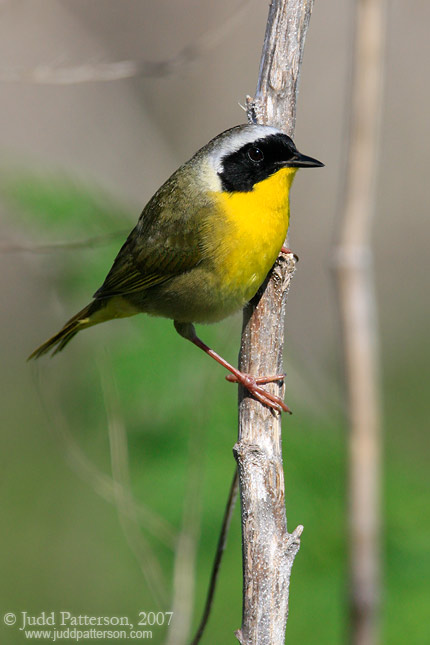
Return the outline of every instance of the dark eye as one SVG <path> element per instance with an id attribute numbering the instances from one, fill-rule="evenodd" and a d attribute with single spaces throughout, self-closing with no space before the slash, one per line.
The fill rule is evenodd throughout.
<path id="1" fill-rule="evenodd" d="M 257 147 L 254 146 L 248 149 L 248 156 L 250 160 L 256 163 L 260 162 L 264 159 L 264 155 L 261 149 Z"/>

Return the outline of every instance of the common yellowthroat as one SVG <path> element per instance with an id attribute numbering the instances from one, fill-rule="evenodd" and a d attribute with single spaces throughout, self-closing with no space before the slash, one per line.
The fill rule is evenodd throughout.
<path id="1" fill-rule="evenodd" d="M 297 169 L 322 166 L 321 162 L 300 153 L 290 138 L 274 127 L 259 125 L 239 125 L 220 134 L 203 147 L 165 182 L 146 205 L 137 223 L 120 250 L 103 284 L 93 296 L 93 301 L 69 320 L 62 329 L 33 352 L 28 359 L 37 358 L 54 348 L 53 354 L 61 351 L 77 332 L 106 320 L 130 316 L 141 312 L 173 319 L 177 332 L 203 350 L 231 372 L 230 380 L 241 383 L 261 402 L 275 409 L 289 411 L 283 401 L 265 390 L 261 385 L 283 377 L 278 376 L 257 378 L 240 372 L 202 342 L 197 336 L 193 323 L 211 323 L 222 319 L 239 309 L 254 296 L 269 272 L 283 246 L 289 223 L 289 191 Z"/>

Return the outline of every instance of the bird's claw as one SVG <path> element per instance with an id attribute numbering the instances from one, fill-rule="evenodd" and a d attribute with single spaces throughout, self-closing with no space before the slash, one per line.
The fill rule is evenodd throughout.
<path id="1" fill-rule="evenodd" d="M 259 385 L 284 380 L 285 374 L 266 377 L 255 377 L 249 374 L 241 373 L 237 374 L 230 374 L 226 375 L 226 380 L 233 383 L 240 383 L 261 403 L 280 412 L 284 411 L 290 413 L 292 413 L 290 409 L 281 398 L 266 391 Z"/>
<path id="2" fill-rule="evenodd" d="M 256 377 L 242 372 L 240 377 L 233 374 L 227 374 L 225 378 L 230 382 L 235 383 L 240 383 L 246 387 L 253 387 L 256 383 L 257 385 L 271 383 L 269 382 L 283 381 L 285 377 L 285 373 L 274 376 Z"/>
<path id="3" fill-rule="evenodd" d="M 299 258 L 297 254 L 295 253 L 290 249 L 285 246 L 282 246 L 281 251 L 281 253 L 288 255 L 288 254 L 292 254 L 296 262 L 300 261 L 299 260 Z"/>

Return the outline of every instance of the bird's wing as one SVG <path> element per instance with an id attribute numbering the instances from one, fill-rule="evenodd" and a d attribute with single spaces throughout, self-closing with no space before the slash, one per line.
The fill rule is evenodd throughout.
<path id="1" fill-rule="evenodd" d="M 136 227 L 130 234 L 120 251 L 101 288 L 93 296 L 99 298 L 136 293 L 162 283 L 197 266 L 201 262 L 204 249 L 202 231 L 204 227 L 206 204 L 200 209 L 192 208 L 193 213 L 192 217 L 176 203 L 174 211 L 167 207 L 162 197 L 156 195 L 145 208 Z"/>

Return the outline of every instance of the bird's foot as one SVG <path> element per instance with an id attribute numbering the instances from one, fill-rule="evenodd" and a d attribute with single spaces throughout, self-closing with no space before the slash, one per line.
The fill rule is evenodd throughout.
<path id="1" fill-rule="evenodd" d="M 260 385 L 278 381 L 283 381 L 285 376 L 284 374 L 266 377 L 255 377 L 249 374 L 241 372 L 230 364 L 218 354 L 204 343 L 196 334 L 193 325 L 175 322 L 175 327 L 178 332 L 210 356 L 231 373 L 225 377 L 229 382 L 238 383 L 242 385 L 261 403 L 280 412 L 284 411 L 291 414 L 291 411 L 282 399 L 264 390 Z"/>
<path id="2" fill-rule="evenodd" d="M 292 413 L 290 409 L 281 398 L 266 391 L 266 390 L 260 385 L 278 381 L 283 381 L 285 377 L 285 374 L 277 375 L 273 376 L 257 377 L 241 372 L 238 372 L 229 374 L 225 377 L 227 381 L 234 383 L 239 383 L 245 387 L 259 402 L 279 412 L 286 411 L 284 412 Z"/>

